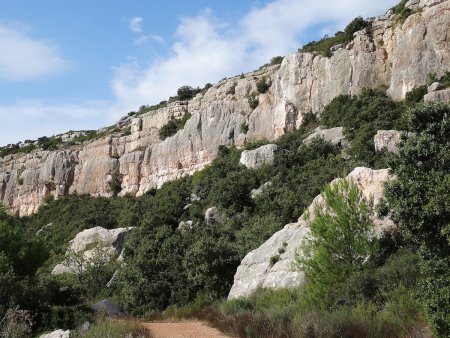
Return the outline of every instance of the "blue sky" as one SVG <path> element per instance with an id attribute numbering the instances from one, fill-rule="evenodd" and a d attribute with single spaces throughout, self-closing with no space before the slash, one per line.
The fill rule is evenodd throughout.
<path id="1" fill-rule="evenodd" d="M 94 129 L 111 124 L 123 115 L 143 104 L 156 103 L 176 93 L 176 89 L 182 85 L 201 86 L 208 82 L 216 82 L 222 78 L 255 69 L 275 56 L 293 52 L 304 43 L 343 28 L 353 18 L 359 15 L 366 17 L 382 14 L 398 0 L 314 0 L 209 1 L 205 0 L 178 1 L 118 0 L 0 0 L 0 145 L 78 129 Z"/>

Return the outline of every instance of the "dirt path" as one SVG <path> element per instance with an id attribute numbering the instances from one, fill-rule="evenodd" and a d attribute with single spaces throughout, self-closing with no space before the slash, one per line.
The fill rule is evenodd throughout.
<path id="1" fill-rule="evenodd" d="M 197 321 L 185 321 L 181 322 L 148 322 L 142 323 L 145 327 L 151 331 L 155 338 L 230 338 L 216 329 L 212 328 L 208 326 L 204 323 Z"/>

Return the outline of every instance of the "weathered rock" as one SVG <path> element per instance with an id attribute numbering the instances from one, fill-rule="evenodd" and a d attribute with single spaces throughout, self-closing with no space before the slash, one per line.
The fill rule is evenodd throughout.
<path id="1" fill-rule="evenodd" d="M 215 207 L 208 208 L 205 213 L 205 221 L 207 225 L 212 225 L 218 223 L 223 223 L 226 219 L 226 214 L 221 210 L 217 207 L 213 206 Z"/>
<path id="2" fill-rule="evenodd" d="M 60 329 L 59 329 L 47 334 L 45 334 L 40 336 L 40 338 L 70 338 L 70 330 L 65 331 Z"/>
<path id="3" fill-rule="evenodd" d="M 108 183 L 117 168 L 123 176 L 121 196 L 128 193 L 138 196 L 169 181 L 191 174 L 205 167 L 218 155 L 218 145 L 234 145 L 241 147 L 247 141 L 266 139 L 271 142 L 287 132 L 294 130 L 302 124 L 304 115 L 311 111 L 319 114 L 332 99 L 341 94 L 350 95 L 358 94 L 364 88 L 386 86 L 391 97 L 396 100 L 402 99 L 408 91 L 427 82 L 428 74 L 435 73 L 439 78 L 447 71 L 450 60 L 449 38 L 450 0 L 420 0 L 420 12 L 410 15 L 403 24 L 390 12 L 373 20 L 372 35 L 360 31 L 346 47 L 339 49 L 329 58 L 313 53 L 297 53 L 286 56 L 281 65 L 270 66 L 245 75 L 233 77 L 221 82 L 187 102 L 170 103 L 167 107 L 138 116 L 124 118 L 119 123 L 124 129 L 133 131 L 131 135 L 126 136 L 104 129 L 100 131 L 110 134 L 82 144 L 69 146 L 57 151 L 35 151 L 31 153 L 10 155 L 0 160 L 0 201 L 12 212 L 25 216 L 36 211 L 46 196 L 58 197 L 75 192 L 97 196 L 112 196 Z M 182 130 L 163 141 L 159 139 L 158 130 L 172 118 L 181 118 L 188 110 L 192 115 Z M 272 84 L 267 93 L 259 95 L 259 105 L 253 110 L 249 108 L 248 97 L 256 88 L 256 82 L 264 75 Z M 448 92 L 437 91 L 426 96 L 427 100 L 448 100 Z M 240 127 L 245 122 L 249 129 L 247 133 L 241 133 Z"/>
<path id="4" fill-rule="evenodd" d="M 342 147 L 348 146 L 348 143 L 345 137 L 343 127 L 339 127 L 328 129 L 322 129 L 321 127 L 317 127 L 303 142 L 303 144 L 307 145 L 311 143 L 314 139 L 319 138 L 334 145 L 339 145 Z"/>
<path id="5" fill-rule="evenodd" d="M 276 153 L 278 153 L 279 149 L 278 145 L 272 144 L 268 144 L 253 150 L 246 150 L 242 152 L 240 160 L 240 164 L 241 164 L 250 169 L 254 169 L 260 167 L 264 165 L 269 165 L 273 164 L 275 157 Z"/>
<path id="6" fill-rule="evenodd" d="M 379 152 L 385 149 L 389 152 L 398 153 L 398 144 L 400 143 L 401 139 L 402 132 L 394 130 L 379 130 L 374 137 L 374 141 L 375 149 L 378 153 Z"/>
<path id="7" fill-rule="evenodd" d="M 178 226 L 177 229 L 177 230 L 182 231 L 187 231 L 192 229 L 193 227 L 193 221 L 191 220 L 187 220 L 189 221 L 181 221 Z M 205 217 L 206 219 L 206 216 Z"/>
<path id="8" fill-rule="evenodd" d="M 260 195 L 268 188 L 272 186 L 272 182 L 268 181 L 270 182 L 267 182 L 262 185 L 257 189 L 253 189 L 251 192 L 251 198 L 254 199 Z"/>
<path id="9" fill-rule="evenodd" d="M 91 306 L 92 310 L 96 312 L 104 313 L 110 316 L 116 316 L 124 314 L 124 312 L 123 308 L 119 305 L 106 299 L 105 299 Z"/>
<path id="10" fill-rule="evenodd" d="M 120 256 L 124 239 L 127 234 L 134 228 L 119 228 L 110 230 L 100 227 L 95 227 L 81 232 L 70 242 L 69 250 L 66 253 L 66 260 L 60 264 L 56 265 L 52 271 L 52 275 L 59 275 L 65 273 L 77 273 L 80 269 L 78 264 L 89 264 L 93 260 L 100 259 L 105 260 L 105 263 Z M 71 256 L 74 255 L 79 255 L 78 261 L 82 261 L 76 263 L 72 261 Z M 101 255 L 101 257 L 96 256 Z"/>
<path id="11" fill-rule="evenodd" d="M 446 102 L 446 103 L 450 102 L 450 88 L 442 90 L 440 90 L 426 94 L 424 97 L 424 101 L 427 102 Z"/>
<path id="12" fill-rule="evenodd" d="M 427 89 L 428 93 L 434 92 L 442 89 L 442 84 L 438 82 L 434 82 L 434 83 L 430 85 Z"/>
<path id="13" fill-rule="evenodd" d="M 271 288 L 294 287 L 299 286 L 305 282 L 305 276 L 302 271 L 294 269 L 292 266 L 295 260 L 295 252 L 300 246 L 302 241 L 309 232 L 308 226 L 304 219 L 304 215 L 302 215 L 297 223 L 289 224 L 275 234 L 257 249 L 247 254 L 238 268 L 234 278 L 234 283 L 228 297 L 230 299 L 249 296 L 259 288 Z M 377 205 L 383 196 L 383 183 L 391 179 L 388 169 L 378 170 L 374 170 L 367 168 L 355 168 L 347 177 L 353 180 L 362 191 L 366 198 L 373 199 L 375 205 Z M 375 233 L 379 234 L 385 230 L 394 227 L 393 223 L 389 218 L 377 219 L 374 215 Z M 314 206 L 318 203 L 323 203 L 323 198 L 319 194 L 308 209 L 308 214 L 313 215 Z"/>

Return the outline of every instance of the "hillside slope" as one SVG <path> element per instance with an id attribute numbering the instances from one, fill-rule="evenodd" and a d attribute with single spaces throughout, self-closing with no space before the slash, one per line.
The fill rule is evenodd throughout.
<path id="1" fill-rule="evenodd" d="M 418 4 L 422 8 L 402 22 L 391 12 L 374 19 L 371 32 L 363 31 L 356 33 L 353 42 L 339 48 L 328 58 L 317 53 L 297 53 L 288 55 L 280 66 L 269 66 L 254 72 L 224 80 L 187 102 L 178 102 L 170 104 L 166 107 L 139 116 L 122 119 L 117 132 L 107 132 L 100 138 L 52 151 L 34 151 L 28 154 L 12 154 L 0 159 L 0 201 L 9 209 L 19 215 L 27 215 L 35 212 L 44 198 L 50 195 L 56 197 L 77 192 L 98 196 L 112 196 L 109 181 L 120 176 L 121 195 L 128 193 L 139 196 L 165 182 L 191 174 L 207 165 L 217 156 L 219 145 L 231 145 L 242 146 L 245 142 L 262 139 L 273 140 L 299 127 L 305 114 L 311 111 L 317 113 L 334 98 L 341 94 L 358 94 L 363 88 L 385 86 L 389 95 L 396 100 L 404 98 L 406 93 L 416 87 L 425 84 L 430 74 L 442 75 L 448 70 L 450 63 L 449 33 L 450 29 L 450 1 L 423 0 Z M 184 127 L 173 136 L 161 141 L 158 136 L 159 129 L 172 119 L 181 118 L 188 111 L 192 116 Z M 256 82 L 265 77 L 270 87 L 266 93 L 258 94 L 259 104 L 254 110 L 249 105 L 249 99 L 256 90 Z"/>

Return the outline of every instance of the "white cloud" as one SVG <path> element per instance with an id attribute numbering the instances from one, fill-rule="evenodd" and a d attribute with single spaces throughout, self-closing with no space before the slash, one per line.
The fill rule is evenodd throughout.
<path id="1" fill-rule="evenodd" d="M 13 81 L 19 81 L 30 80 L 57 73 L 68 68 L 68 62 L 64 60 L 60 53 L 58 46 L 50 41 L 35 39 L 27 35 L 24 27 L 17 24 L 8 24 L 0 21 L 0 80 Z"/>
<path id="2" fill-rule="evenodd" d="M 209 9 L 196 16 L 182 18 L 175 34 L 176 41 L 170 48 L 170 55 L 165 58 L 155 58 L 146 63 L 135 60 L 116 68 L 111 84 L 118 101 L 118 107 L 123 107 L 122 111 L 137 107 L 142 104 L 155 103 L 176 93 L 177 88 L 184 85 L 200 86 L 208 82 L 214 82 L 224 77 L 255 69 L 277 55 L 284 55 L 294 51 L 304 43 L 302 36 L 313 27 L 320 27 L 321 31 L 326 25 L 326 31 L 336 31 L 343 28 L 350 20 L 359 15 L 366 17 L 381 14 L 399 0 L 318 0 L 314 1 L 300 0 L 276 0 L 261 8 L 254 8 L 237 23 L 224 22 L 217 19 Z"/>
<path id="3" fill-rule="evenodd" d="M 194 16 L 182 18 L 175 32 L 175 41 L 170 47 L 169 57 L 162 56 L 146 60 L 131 58 L 126 63 L 115 68 L 111 86 L 116 98 L 114 102 L 80 102 L 69 105 L 62 105 L 39 101 L 30 101 L 0 108 L 0 145 L 23 139 L 29 139 L 44 135 L 50 135 L 73 129 L 95 129 L 109 124 L 143 104 L 153 104 L 174 95 L 179 87 L 183 85 L 201 86 L 208 82 L 214 82 L 224 77 L 255 69 L 277 55 L 285 55 L 296 50 L 302 43 L 309 42 L 303 38 L 309 30 L 316 29 L 322 33 L 336 31 L 343 28 L 350 20 L 359 15 L 367 17 L 382 14 L 399 0 L 318 0 L 314 1 L 300 0 L 275 0 L 262 8 L 255 8 L 237 22 L 225 22 L 217 19 L 209 9 Z M 26 41 L 40 46 L 52 57 L 42 58 L 36 52 L 26 55 L 31 57 L 20 60 L 17 72 L 25 68 L 32 68 L 28 63 L 35 63 L 35 59 L 50 59 L 57 68 L 66 65 L 57 52 L 57 48 L 50 43 L 31 40 L 22 33 L 12 30 Z M 141 44 L 152 40 L 165 43 L 161 37 L 143 34 L 141 17 L 130 19 L 130 29 L 144 37 Z M 3 44 L 0 40 L 0 75 L 3 71 L 1 57 L 4 52 Z M 4 26 L 0 26 L 0 38 L 4 35 Z M 36 47 L 37 52 L 41 49 Z"/>
<path id="4" fill-rule="evenodd" d="M 136 46 L 145 44 L 151 41 L 157 42 L 159 44 L 164 45 L 165 43 L 165 41 L 163 37 L 158 35 L 141 35 L 140 37 L 136 38 L 133 42 Z"/>
<path id="5" fill-rule="evenodd" d="M 129 20 L 129 28 L 132 32 L 136 33 L 140 33 L 143 32 L 142 26 L 143 20 L 143 18 L 141 17 L 134 17 Z"/>

